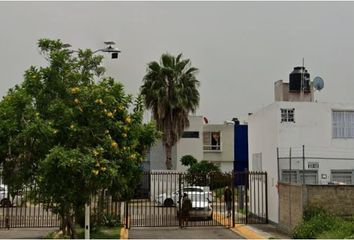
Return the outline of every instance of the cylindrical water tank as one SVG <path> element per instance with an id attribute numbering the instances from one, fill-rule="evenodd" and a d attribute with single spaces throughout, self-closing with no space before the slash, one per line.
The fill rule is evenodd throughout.
<path id="1" fill-rule="evenodd" d="M 294 70 L 290 73 L 289 78 L 289 91 L 292 92 L 300 92 L 302 84 L 302 79 L 303 81 L 303 88 L 304 92 L 310 92 L 310 75 L 305 68 L 306 67 L 294 67 Z"/>

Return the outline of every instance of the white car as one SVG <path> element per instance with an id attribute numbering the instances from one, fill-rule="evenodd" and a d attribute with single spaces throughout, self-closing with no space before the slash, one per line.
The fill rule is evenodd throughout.
<path id="1" fill-rule="evenodd" d="M 181 190 L 181 195 L 179 191 L 180 190 L 175 191 L 171 193 L 165 193 L 157 195 L 155 199 L 155 204 L 159 206 L 167 206 L 165 207 L 177 206 L 184 193 L 187 193 L 189 199 L 191 199 L 192 203 L 196 201 L 196 204 L 200 202 L 200 204 L 203 202 L 212 202 L 213 198 L 213 194 L 209 191 L 209 187 L 195 186 L 191 186 L 187 187 L 183 187 Z M 199 205 L 194 205 L 197 206 Z"/>
<path id="2" fill-rule="evenodd" d="M 179 206 L 179 202 L 185 192 L 188 196 L 192 203 L 192 208 L 190 212 L 190 218 L 203 218 L 208 220 L 212 220 L 213 213 L 211 203 L 213 199 L 213 194 L 209 191 L 209 187 L 193 186 L 183 187 L 181 190 L 181 195 L 179 190 L 173 192 L 169 194 L 165 193 L 157 195 L 155 199 L 155 204 L 159 206 L 167 206 L 165 207 Z M 177 209 L 177 215 L 179 215 L 179 211 Z"/>
<path id="3" fill-rule="evenodd" d="M 1 184 L 0 187 L 0 206 L 3 207 L 10 207 L 16 205 L 21 205 L 22 203 L 22 195 L 20 192 L 17 194 L 13 196 L 8 194 L 8 189 L 6 185 Z"/>

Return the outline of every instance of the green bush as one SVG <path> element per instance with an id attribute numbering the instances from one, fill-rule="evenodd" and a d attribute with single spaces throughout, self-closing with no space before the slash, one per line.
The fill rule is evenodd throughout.
<path id="1" fill-rule="evenodd" d="M 109 227 L 116 227 L 121 226 L 120 217 L 121 216 L 110 214 L 105 214 L 104 217 L 104 226 Z"/>
<path id="2" fill-rule="evenodd" d="M 343 238 L 350 238 L 350 236 L 354 235 L 354 221 L 347 221 L 326 211 L 325 209 L 317 207 L 308 207 L 304 212 L 303 221 L 297 226 L 295 228 L 293 232 L 293 238 L 299 239 L 307 239 L 320 238 L 324 239 L 329 238 L 334 238 L 338 239 Z"/>

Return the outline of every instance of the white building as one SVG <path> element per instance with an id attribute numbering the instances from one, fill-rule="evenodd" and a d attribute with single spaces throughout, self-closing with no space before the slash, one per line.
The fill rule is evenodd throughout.
<path id="1" fill-rule="evenodd" d="M 302 176 L 305 170 L 305 184 L 327 184 L 331 181 L 336 181 L 354 184 L 354 104 L 326 103 L 313 102 L 313 90 L 311 85 L 311 90 L 307 94 L 296 92 L 290 93 L 298 96 L 291 99 L 285 95 L 290 95 L 283 83 L 278 81 L 275 85 L 275 102 L 251 115 L 248 120 L 249 160 L 249 167 L 251 171 L 267 171 L 268 175 L 269 219 L 278 224 L 278 196 L 277 185 L 278 179 L 282 181 L 290 181 L 300 183 L 304 182 Z M 279 148 L 279 159 L 277 155 L 277 148 Z M 303 153 L 303 144 L 305 149 Z"/>
<path id="2" fill-rule="evenodd" d="M 204 160 L 211 162 L 220 167 L 221 171 L 233 171 L 234 155 L 234 125 L 226 122 L 223 124 L 206 124 L 203 116 L 189 116 L 190 125 L 189 128 L 185 129 L 183 136 L 173 148 L 172 151 L 172 169 L 179 171 L 186 171 L 187 167 L 181 164 L 180 159 L 185 155 L 191 155 L 198 160 Z M 166 170 L 165 161 L 165 153 L 163 145 L 161 141 L 157 142 L 150 150 L 147 158 L 144 162 L 144 170 Z"/>

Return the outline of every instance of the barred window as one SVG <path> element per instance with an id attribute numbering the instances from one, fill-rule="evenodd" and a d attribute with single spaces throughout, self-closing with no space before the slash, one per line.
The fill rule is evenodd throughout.
<path id="1" fill-rule="evenodd" d="M 332 111 L 332 134 L 333 138 L 354 138 L 354 111 Z"/>
<path id="2" fill-rule="evenodd" d="M 281 109 L 281 122 L 295 122 L 294 113 L 295 113 L 295 109 L 293 108 L 289 109 Z"/>

